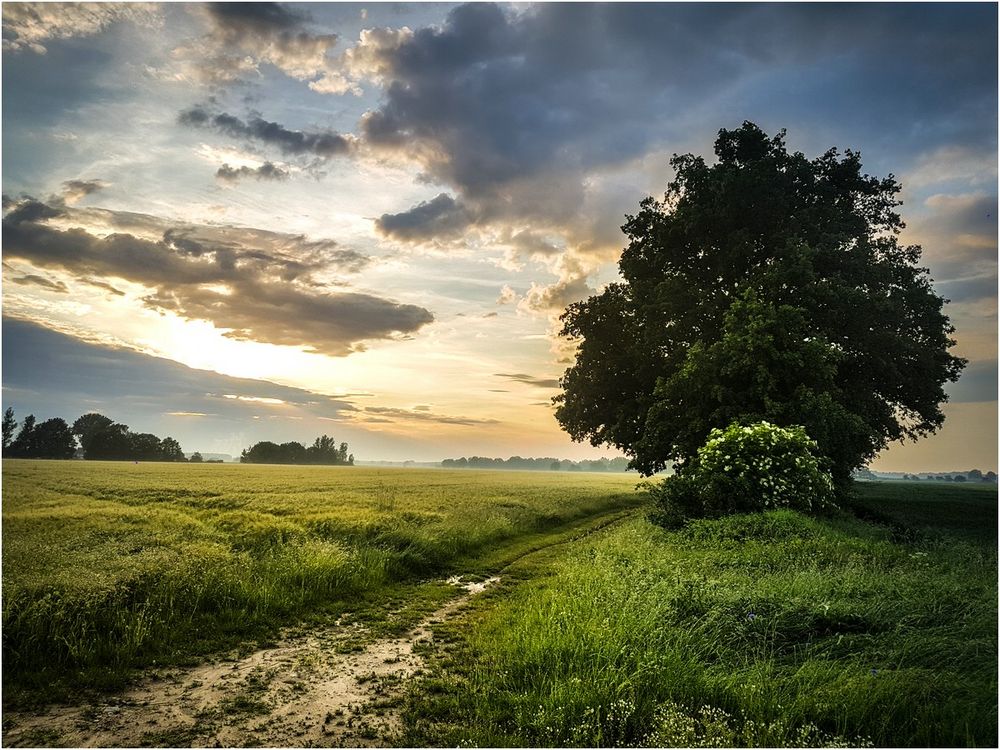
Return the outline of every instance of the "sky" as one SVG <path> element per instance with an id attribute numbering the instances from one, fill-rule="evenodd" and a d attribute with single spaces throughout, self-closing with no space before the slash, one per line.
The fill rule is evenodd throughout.
<path id="1" fill-rule="evenodd" d="M 954 353 L 970 360 L 964 376 L 950 387 L 943 430 L 917 443 L 893 444 L 871 464 L 878 471 L 997 469 L 997 8 L 995 4 L 270 4 L 3 4 L 3 401 L 19 415 L 67 418 L 96 410 L 139 431 L 174 436 L 186 450 L 235 454 L 257 440 L 309 442 L 321 433 L 349 443 L 358 459 L 430 461 L 465 455 L 595 458 L 615 451 L 571 442 L 554 420 L 551 402 L 571 355 L 557 334 L 559 313 L 616 279 L 624 219 L 647 196 L 664 194 L 673 153 L 711 154 L 715 135 L 750 119 L 771 134 L 784 127 L 789 148 L 813 157 L 834 146 L 860 151 L 866 173 L 896 176 L 903 186 L 904 242 L 922 245 L 925 264 L 956 328 Z"/>

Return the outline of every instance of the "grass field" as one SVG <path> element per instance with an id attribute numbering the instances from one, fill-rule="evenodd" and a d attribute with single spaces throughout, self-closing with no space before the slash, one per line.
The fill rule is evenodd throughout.
<path id="1" fill-rule="evenodd" d="M 462 560 L 582 518 L 638 505 L 634 475 L 618 475 L 378 469 L 351 467 L 301 467 L 5 460 L 3 464 L 3 676 L 5 705 L 64 697 L 80 687 L 115 688 L 137 667 L 184 661 L 246 638 L 263 636 L 325 606 L 374 596 L 397 581 L 445 573 Z"/>
<path id="2" fill-rule="evenodd" d="M 950 487 L 897 483 L 859 484 L 859 505 L 890 523 L 877 525 L 846 515 L 817 521 L 786 510 L 697 522 L 671 533 L 638 518 L 578 545 L 522 585 L 481 604 L 465 623 L 442 627 L 441 640 L 455 642 L 457 651 L 441 659 L 439 673 L 411 691 L 404 744 L 498 746 L 844 746 L 997 746 L 997 491 L 995 486 Z"/>
<path id="3" fill-rule="evenodd" d="M 223 648 L 266 641 L 281 626 L 360 610 L 370 626 L 410 605 L 418 610 L 410 625 L 453 595 L 439 579 L 453 572 L 501 574 L 501 581 L 460 614 L 438 624 L 435 641 L 425 646 L 434 669 L 410 687 L 400 745 L 904 746 L 995 746 L 997 738 L 997 487 L 896 482 L 859 484 L 855 510 L 816 520 L 788 511 L 734 516 L 666 531 L 648 522 L 634 475 L 257 466 L 5 461 L 3 465 L 3 671 L 5 708 L 75 696 L 84 688 L 118 689 L 140 666 L 190 664 Z"/>

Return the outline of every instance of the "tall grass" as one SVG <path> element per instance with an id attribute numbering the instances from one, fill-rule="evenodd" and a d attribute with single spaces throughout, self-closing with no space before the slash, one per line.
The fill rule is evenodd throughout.
<path id="1" fill-rule="evenodd" d="M 407 714 L 412 744 L 472 744 L 484 746 L 655 746 L 996 745 L 997 735 L 997 574 L 995 548 L 954 537 L 924 537 L 906 544 L 893 541 L 893 530 L 848 518 L 819 521 L 788 510 L 696 522 L 672 534 L 639 519 L 578 547 L 547 577 L 516 591 L 510 599 L 479 614 L 447 679 L 417 689 Z"/>
<path id="2" fill-rule="evenodd" d="M 6 702 L 28 697 L 57 697 L 61 688 L 119 686 L 131 668 L 155 662 L 176 662 L 246 636 L 264 633 L 324 604 L 368 595 L 391 582 L 447 569 L 458 558 L 518 536 L 559 525 L 584 516 L 636 504 L 632 477 L 521 474 L 514 472 L 409 471 L 336 467 L 300 467 L 3 461 L 3 673 Z"/>

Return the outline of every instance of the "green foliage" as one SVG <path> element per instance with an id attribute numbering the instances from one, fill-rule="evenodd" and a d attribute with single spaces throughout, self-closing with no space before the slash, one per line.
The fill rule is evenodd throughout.
<path id="1" fill-rule="evenodd" d="M 147 433 L 132 433 L 127 425 L 116 423 L 106 416 L 96 413 L 88 413 L 78 418 L 73 424 L 72 433 L 78 438 L 86 460 L 96 460 L 166 461 L 170 462 L 185 461 L 184 454 L 179 443 L 171 437 L 161 439 L 155 435 Z"/>
<path id="2" fill-rule="evenodd" d="M 953 329 L 919 261 L 920 247 L 899 245 L 898 182 L 864 175 L 858 153 L 833 149 L 814 159 L 786 150 L 783 132 L 771 138 L 750 122 L 739 129 L 719 131 L 715 165 L 688 153 L 671 160 L 677 174 L 662 202 L 647 198 L 622 227 L 630 241 L 618 264 L 624 281 L 566 309 L 563 334 L 578 344 L 575 363 L 564 376 L 555 416 L 574 439 L 612 445 L 631 456 L 633 466 L 647 475 L 692 458 L 711 430 L 738 421 L 768 421 L 782 425 L 802 424 L 817 442 L 839 486 L 849 485 L 851 470 L 867 462 L 891 441 L 928 435 L 943 424 L 944 383 L 956 380 L 965 362 L 948 353 Z"/>
<path id="3" fill-rule="evenodd" d="M 900 543 L 892 530 L 843 516 L 812 518 L 788 509 L 699 520 L 673 533 L 637 519 L 573 547 L 549 570 L 453 627 L 461 650 L 451 655 L 452 676 L 436 681 L 433 691 L 416 686 L 406 716 L 411 733 L 403 738 L 412 746 L 866 746 L 994 746 L 997 734 L 996 543 L 985 547 L 961 537 L 919 537 Z M 977 523 L 996 529 L 996 489 L 978 508 Z M 934 500 L 934 487 L 904 489 L 948 515 L 948 500 Z M 887 493 L 878 504 L 891 509 L 895 498 Z"/>
<path id="4" fill-rule="evenodd" d="M 818 448 L 802 427 L 781 428 L 765 421 L 749 425 L 732 424 L 724 430 L 712 429 L 706 443 L 679 473 L 649 488 L 658 508 L 658 520 L 666 526 L 672 526 L 692 517 L 715 517 L 732 513 L 787 508 L 808 512 L 814 512 L 834 507 L 834 488 L 829 474 L 823 470 L 816 455 Z"/>
<path id="5" fill-rule="evenodd" d="M 279 445 L 270 441 L 261 441 L 242 451 L 240 463 L 297 464 L 330 465 L 353 465 L 354 461 L 353 454 L 348 453 L 348 445 L 345 441 L 338 447 L 334 439 L 326 435 L 316 438 L 312 446 L 307 448 L 300 443 L 293 441 Z"/>
<path id="6" fill-rule="evenodd" d="M 20 431 L 9 447 L 9 453 L 12 457 L 35 458 L 66 459 L 73 457 L 76 449 L 76 442 L 68 425 L 60 418 L 53 418 L 37 424 L 33 415 L 29 415 L 24 420 Z"/>
<path id="7" fill-rule="evenodd" d="M 2 446 L 5 451 L 13 439 L 15 430 L 17 426 L 17 422 L 14 416 L 13 408 L 9 407 L 4 411 L 2 425 Z"/>
<path id="8" fill-rule="evenodd" d="M 101 433 L 113 425 L 113 420 L 103 415 L 96 413 L 88 413 L 81 416 L 73 423 L 72 430 L 74 435 L 78 437 L 81 446 L 84 452 L 85 457 L 88 455 L 95 440 Z"/>
<path id="9" fill-rule="evenodd" d="M 273 630 L 330 603 L 375 595 L 392 582 L 444 571 L 465 556 L 603 512 L 635 506 L 641 501 L 627 476 L 489 473 L 327 467 L 27 461 L 5 459 L 3 466 L 3 658 L 5 702 L 27 691 L 50 698 L 66 686 L 117 687 L 133 667 L 179 660 Z"/>

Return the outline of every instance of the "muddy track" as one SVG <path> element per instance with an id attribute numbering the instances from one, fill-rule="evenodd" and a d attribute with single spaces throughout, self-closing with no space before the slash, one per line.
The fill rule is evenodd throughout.
<path id="1" fill-rule="evenodd" d="M 241 658 L 226 659 L 148 677 L 116 697 L 94 704 L 50 707 L 42 712 L 4 712 L 3 745 L 13 746 L 123 747 L 344 746 L 359 747 L 392 745 L 401 728 L 400 710 L 407 681 L 425 668 L 418 646 L 432 642 L 432 626 L 453 617 L 472 597 L 498 581 L 505 572 L 524 558 L 582 539 L 634 515 L 634 510 L 617 514 L 570 537 L 531 550 L 506 563 L 495 576 L 484 581 L 466 581 L 456 576 L 447 580 L 459 594 L 400 637 L 373 639 L 363 623 L 340 624 L 280 639 L 276 645 Z"/>

